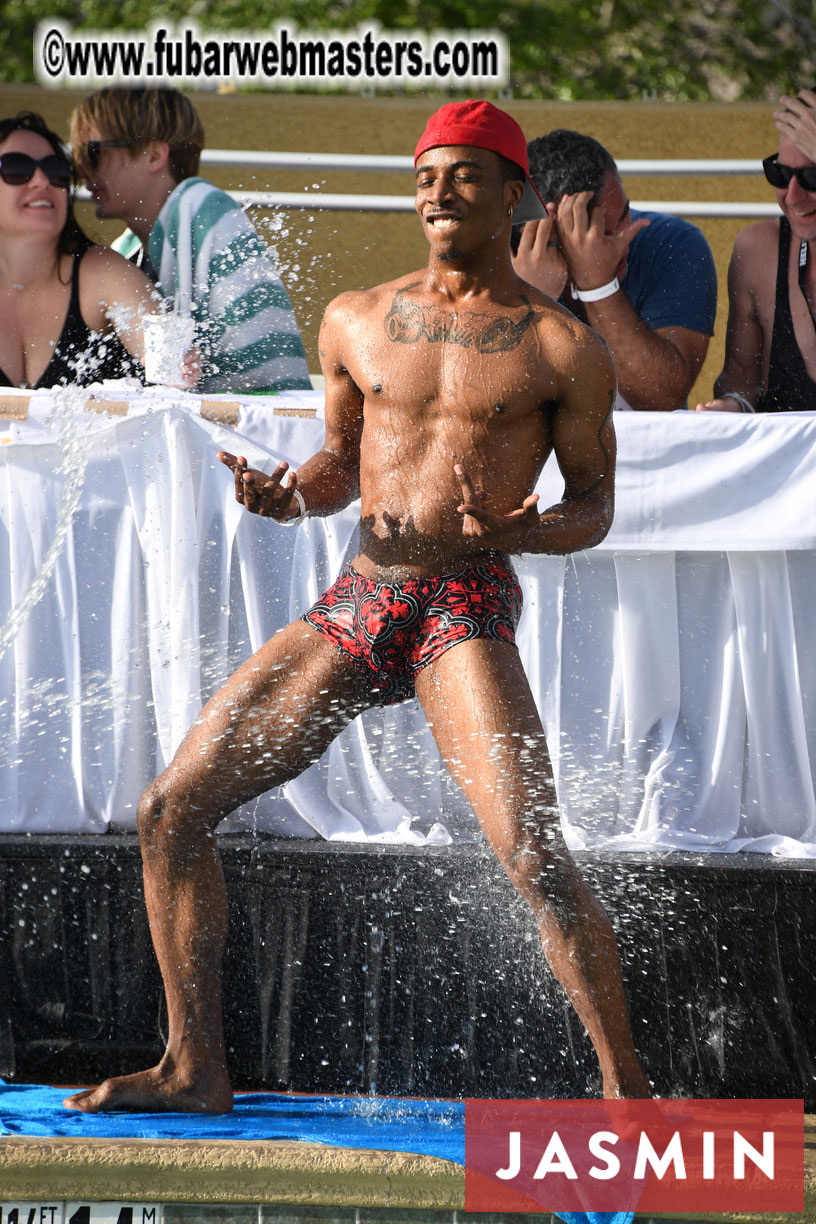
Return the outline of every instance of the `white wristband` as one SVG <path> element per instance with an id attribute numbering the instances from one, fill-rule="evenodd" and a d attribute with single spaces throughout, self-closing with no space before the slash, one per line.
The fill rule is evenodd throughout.
<path id="1" fill-rule="evenodd" d="M 573 282 L 571 285 L 571 292 L 573 297 L 584 302 L 590 302 L 599 301 L 611 296 L 620 289 L 620 284 L 616 275 L 613 280 L 602 286 L 588 290 L 580 290 Z"/>
<path id="2" fill-rule="evenodd" d="M 282 526 L 295 526 L 302 522 L 307 516 L 307 512 L 304 499 L 299 489 L 295 488 L 292 492 L 293 496 L 299 507 L 299 511 L 297 515 L 291 518 L 275 520 Z"/>
<path id="3" fill-rule="evenodd" d="M 742 412 L 754 414 L 756 410 L 749 400 L 743 394 L 736 392 L 730 391 L 722 394 L 719 398 L 730 398 L 736 401 L 740 406 Z"/>

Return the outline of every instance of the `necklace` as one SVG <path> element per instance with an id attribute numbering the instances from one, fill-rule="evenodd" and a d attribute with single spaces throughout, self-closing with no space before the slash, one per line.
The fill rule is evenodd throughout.
<path id="1" fill-rule="evenodd" d="M 807 296 L 805 290 L 805 280 L 807 268 L 809 252 L 809 245 L 807 241 L 803 239 L 800 244 L 798 278 L 799 287 L 809 311 L 810 309 Z"/>
<path id="2" fill-rule="evenodd" d="M 27 286 L 25 283 L 10 281 L 8 286 L 15 291 L 24 291 L 32 286 Z M 57 278 L 59 276 L 59 255 L 57 255 L 55 267 L 56 267 Z M 53 274 L 53 271 L 48 273 L 47 277 L 44 279 L 43 283 L 46 283 L 50 279 Z"/>

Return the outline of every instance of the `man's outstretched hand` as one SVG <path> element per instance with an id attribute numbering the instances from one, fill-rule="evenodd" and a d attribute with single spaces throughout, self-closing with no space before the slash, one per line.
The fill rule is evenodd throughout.
<path id="1" fill-rule="evenodd" d="M 462 518 L 462 533 L 467 536 L 480 537 L 488 544 L 506 552 L 520 552 L 527 551 L 531 537 L 539 525 L 539 515 L 537 510 L 538 494 L 532 494 L 524 500 L 522 507 L 507 514 L 497 514 L 485 508 L 485 503 L 490 497 L 482 491 L 475 491 L 468 475 L 461 464 L 455 464 L 454 471 L 462 490 L 462 503 L 457 508 Z"/>
<path id="2" fill-rule="evenodd" d="M 282 521 L 296 516 L 291 513 L 294 490 L 297 484 L 296 473 L 290 472 L 286 485 L 281 482 L 289 469 L 285 460 L 279 463 L 272 474 L 268 475 L 259 469 L 249 468 L 246 457 L 233 455 L 228 452 L 218 451 L 218 459 L 233 472 L 236 500 L 252 513 Z"/>

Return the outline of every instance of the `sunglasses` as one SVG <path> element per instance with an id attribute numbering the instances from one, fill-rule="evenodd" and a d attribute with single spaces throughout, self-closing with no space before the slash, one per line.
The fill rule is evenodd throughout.
<path id="1" fill-rule="evenodd" d="M 38 168 L 42 170 L 52 185 L 59 188 L 67 189 L 71 182 L 71 164 L 63 158 L 55 154 L 50 154 L 40 159 L 36 159 L 22 152 L 10 152 L 0 155 L 0 177 L 8 185 L 22 185 L 30 181 Z"/>
<path id="2" fill-rule="evenodd" d="M 98 169 L 100 151 L 105 148 L 127 148 L 132 146 L 132 142 L 124 139 L 111 139 L 107 140 L 95 140 L 84 142 L 80 149 L 80 161 L 92 170 Z"/>
<path id="3" fill-rule="evenodd" d="M 764 159 L 762 163 L 765 176 L 768 182 L 776 188 L 785 189 L 794 177 L 805 191 L 816 192 L 816 166 L 802 167 L 791 167 L 779 162 L 777 153 Z"/>

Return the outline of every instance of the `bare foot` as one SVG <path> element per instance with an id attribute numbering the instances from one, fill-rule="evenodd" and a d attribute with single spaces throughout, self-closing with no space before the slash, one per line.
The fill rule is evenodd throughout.
<path id="1" fill-rule="evenodd" d="M 653 1095 L 651 1086 L 643 1071 L 639 1071 L 629 1076 L 624 1076 L 604 1078 L 603 1085 L 603 1098 L 608 1099 L 651 1099 Z"/>
<path id="2" fill-rule="evenodd" d="M 178 1072 L 168 1073 L 161 1063 L 152 1069 L 126 1076 L 107 1079 L 95 1089 L 84 1090 L 66 1098 L 63 1102 L 64 1108 L 90 1113 L 111 1111 L 205 1113 L 221 1114 L 231 1112 L 233 1105 L 233 1096 L 226 1072 L 201 1077 L 198 1082 L 184 1081 Z"/>
<path id="3" fill-rule="evenodd" d="M 669 1123 L 669 1116 L 664 1109 L 667 1103 L 654 1099 L 648 1086 L 647 1091 L 639 1094 L 637 1098 L 632 1095 L 625 1097 L 619 1096 L 615 1101 L 615 1105 L 610 1107 L 610 1119 L 613 1123 L 615 1132 L 622 1141 L 637 1146 L 642 1132 L 647 1128 L 654 1128 L 657 1133 L 663 1133 Z"/>

